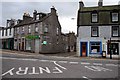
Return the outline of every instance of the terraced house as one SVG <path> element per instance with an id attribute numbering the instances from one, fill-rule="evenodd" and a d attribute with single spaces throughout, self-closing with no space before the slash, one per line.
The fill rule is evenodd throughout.
<path id="1" fill-rule="evenodd" d="M 1 47 L 0 48 L 4 49 L 8 49 L 13 50 L 14 48 L 14 28 L 13 28 L 15 24 L 16 26 L 16 20 L 14 19 L 9 19 L 11 20 L 7 20 L 7 24 L 6 27 L 2 27 L 0 30 L 0 35 Z"/>
<path id="2" fill-rule="evenodd" d="M 62 52 L 64 51 L 62 42 L 61 31 L 61 26 L 59 22 L 57 12 L 56 14 L 56 10 L 53 6 L 50 13 L 40 13 L 42 12 L 38 13 L 36 10 L 33 12 L 33 17 L 30 16 L 29 13 L 24 13 L 23 18 L 23 20 L 18 20 L 18 24 L 15 26 L 13 27 L 15 28 L 14 35 L 14 49 L 17 50 L 27 51 L 39 53 L 51 53 Z"/>
<path id="3" fill-rule="evenodd" d="M 120 54 L 120 5 L 111 5 L 103 6 L 103 1 L 101 0 L 98 2 L 98 6 L 89 7 L 85 7 L 83 2 L 81 0 L 79 3 L 78 17 L 77 24 L 77 55 L 80 56 L 87 57 L 85 56 L 99 57 L 103 56 L 103 51 L 105 56 L 106 54 L 106 57 L 110 57 L 110 54 L 112 54 L 111 56 L 114 58 L 118 58 Z"/>

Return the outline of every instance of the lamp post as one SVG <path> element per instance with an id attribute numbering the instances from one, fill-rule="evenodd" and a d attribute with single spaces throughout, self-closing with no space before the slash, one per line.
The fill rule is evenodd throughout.
<path id="1" fill-rule="evenodd" d="M 112 59 L 112 55 L 111 51 L 112 47 L 111 42 L 111 37 L 110 39 L 110 59 Z"/>

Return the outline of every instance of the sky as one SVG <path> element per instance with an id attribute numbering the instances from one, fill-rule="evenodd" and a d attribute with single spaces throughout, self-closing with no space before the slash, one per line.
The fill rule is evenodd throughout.
<path id="1" fill-rule="evenodd" d="M 36 10 L 39 12 L 50 13 L 50 9 L 53 5 L 56 8 L 60 24 L 61 24 L 63 34 L 64 33 L 73 32 L 77 33 L 77 12 L 79 8 L 79 1 L 82 1 L 80 0 L 10 0 L 12 1 L 6 0 L 2 0 L 0 3 L 0 26 L 6 26 L 6 23 L 7 19 L 22 19 L 23 14 L 26 12 L 30 14 L 32 17 L 33 15 L 33 11 Z M 99 0 L 81 0 L 84 2 L 85 6 L 85 7 L 96 6 L 97 6 Z M 117 5 L 120 0 L 103 0 L 103 5 Z"/>

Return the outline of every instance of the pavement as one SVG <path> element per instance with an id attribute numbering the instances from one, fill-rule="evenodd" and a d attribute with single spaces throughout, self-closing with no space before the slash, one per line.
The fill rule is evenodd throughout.
<path id="1" fill-rule="evenodd" d="M 3 53 L 1 54 L 5 53 L 16 54 L 21 55 L 25 55 L 38 56 L 46 56 L 59 57 L 63 57 L 70 58 L 68 57 L 74 58 L 87 59 L 93 59 L 93 60 L 97 59 L 101 60 L 101 59 L 105 60 L 109 59 L 107 60 L 120 60 L 120 59 L 116 58 L 111 59 L 107 58 L 97 57 L 82 57 L 76 56 L 76 52 L 72 52 L 60 53 L 48 53 L 42 54 L 38 53 L 34 53 L 21 51 L 11 50 L 3 49 L 1 50 L 0 48 L 0 53 Z"/>

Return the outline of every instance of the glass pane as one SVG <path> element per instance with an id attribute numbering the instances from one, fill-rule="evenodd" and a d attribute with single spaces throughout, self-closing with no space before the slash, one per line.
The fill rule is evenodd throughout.
<path id="1" fill-rule="evenodd" d="M 118 13 L 112 13 L 112 21 L 118 21 Z"/>

